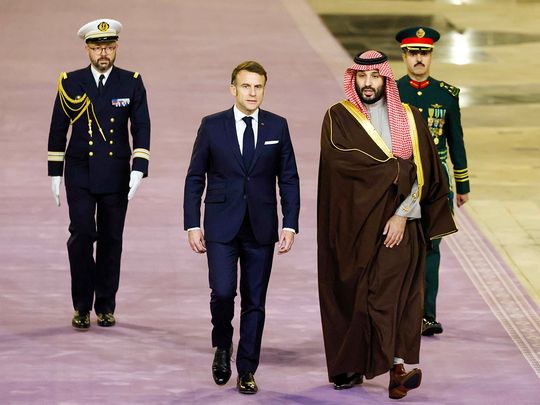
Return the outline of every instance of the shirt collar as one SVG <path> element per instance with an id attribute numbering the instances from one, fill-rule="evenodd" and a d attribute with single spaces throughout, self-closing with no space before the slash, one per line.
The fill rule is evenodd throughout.
<path id="1" fill-rule="evenodd" d="M 236 105 L 234 105 L 233 110 L 234 112 L 235 122 L 237 122 L 241 120 L 246 116 L 248 116 L 239 110 Z M 248 117 L 252 117 L 256 123 L 257 121 L 258 123 L 259 108 L 258 108 Z"/>
<path id="2" fill-rule="evenodd" d="M 97 85 L 99 82 L 99 78 L 102 73 L 104 75 L 104 79 L 103 82 L 105 83 L 107 80 L 112 70 L 113 66 L 110 67 L 107 71 L 103 72 L 98 71 L 92 64 L 91 67 L 91 71 Z"/>

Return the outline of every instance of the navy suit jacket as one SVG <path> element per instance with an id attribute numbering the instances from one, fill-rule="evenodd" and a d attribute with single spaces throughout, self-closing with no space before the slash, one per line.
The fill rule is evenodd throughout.
<path id="1" fill-rule="evenodd" d="M 48 144 L 49 157 L 48 166 L 48 176 L 65 176 L 66 187 L 79 187 L 86 188 L 95 193 L 110 193 L 128 190 L 130 171 L 130 163 L 132 159 L 132 170 L 139 170 L 147 177 L 150 139 L 150 121 L 145 88 L 140 75 L 114 66 L 106 82 L 103 93 L 100 97 L 90 66 L 83 69 L 67 73 L 61 84 L 71 99 L 79 99 L 85 95 L 89 98 L 92 104 L 73 124 L 69 143 L 66 148 L 70 119 L 76 118 L 78 113 L 62 107 L 60 100 L 60 93 L 57 94 L 52 116 Z M 130 122 L 131 128 L 133 155 L 131 150 L 128 126 Z M 103 131 L 103 137 L 97 128 L 96 118 Z M 88 116 L 91 120 L 92 135 L 90 134 Z"/>
<path id="2" fill-rule="evenodd" d="M 298 221 L 300 205 L 299 180 L 293 148 L 286 119 L 264 110 L 259 110 L 258 137 L 253 159 L 249 168 L 244 167 L 236 132 L 233 108 L 203 118 L 194 145 L 190 164 L 185 182 L 184 197 L 184 229 L 200 227 L 200 215 L 201 198 L 206 185 L 204 221 L 205 240 L 225 243 L 232 240 L 237 234 L 248 210 L 252 230 L 259 245 L 278 242 L 278 229 L 276 180 L 279 188 L 283 218 L 282 226 L 294 229 L 298 232 Z"/>

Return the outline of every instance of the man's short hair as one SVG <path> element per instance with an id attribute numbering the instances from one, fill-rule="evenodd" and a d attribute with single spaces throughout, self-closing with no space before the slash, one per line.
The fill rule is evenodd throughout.
<path id="1" fill-rule="evenodd" d="M 231 84 L 235 84 L 236 77 L 240 71 L 244 70 L 264 76 L 265 80 L 265 85 L 267 81 L 267 73 L 261 64 L 255 61 L 245 61 L 236 66 L 232 72 L 231 77 Z"/>

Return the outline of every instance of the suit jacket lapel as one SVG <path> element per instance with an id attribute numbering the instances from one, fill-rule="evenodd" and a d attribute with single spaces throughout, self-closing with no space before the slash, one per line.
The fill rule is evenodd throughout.
<path id="1" fill-rule="evenodd" d="M 230 147 L 233 154 L 242 168 L 245 170 L 239 144 L 237 135 L 236 130 L 235 119 L 234 115 L 233 108 L 231 108 L 226 115 L 225 123 L 226 141 Z"/>

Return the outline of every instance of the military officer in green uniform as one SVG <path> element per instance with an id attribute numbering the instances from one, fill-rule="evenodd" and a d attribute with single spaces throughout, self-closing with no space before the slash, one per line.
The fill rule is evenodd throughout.
<path id="1" fill-rule="evenodd" d="M 437 80 L 430 76 L 430 69 L 434 44 L 440 38 L 440 34 L 432 28 L 419 26 L 401 30 L 396 35 L 396 39 L 401 45 L 403 52 L 403 59 L 407 68 L 407 74 L 397 81 L 401 100 L 418 108 L 423 114 L 426 120 L 448 179 L 451 192 L 449 197 L 452 208 L 455 193 L 457 207 L 460 207 L 468 201 L 470 190 L 466 154 L 461 123 L 459 100 L 459 88 L 442 81 Z M 441 238 L 433 241 L 426 258 L 426 283 L 424 301 L 424 316 L 422 328 L 422 335 L 430 335 L 442 333 L 443 329 L 441 324 L 436 319 L 436 299 L 438 290 L 439 278 L 440 252 L 439 247 Z M 447 163 L 448 154 L 453 167 L 454 188 L 452 183 Z"/>
<path id="2" fill-rule="evenodd" d="M 60 75 L 57 94 L 53 110 L 48 141 L 48 173 L 52 180 L 51 187 L 56 204 L 60 206 L 60 184 L 64 177 L 70 221 L 69 229 L 70 235 L 67 245 L 70 265 L 72 302 L 75 311 L 72 320 L 72 326 L 79 330 L 87 330 L 90 326 L 90 310 L 94 309 L 97 316 L 97 324 L 102 327 L 115 326 L 116 295 L 119 284 L 123 232 L 128 203 L 133 197 L 143 178 L 147 176 L 150 153 L 150 121 L 147 103 L 146 91 L 139 73 L 118 68 L 114 65 L 118 44 L 118 36 L 122 27 L 120 22 L 110 19 L 100 19 L 84 25 L 77 33 L 84 43 L 91 64 L 82 69 Z"/>

